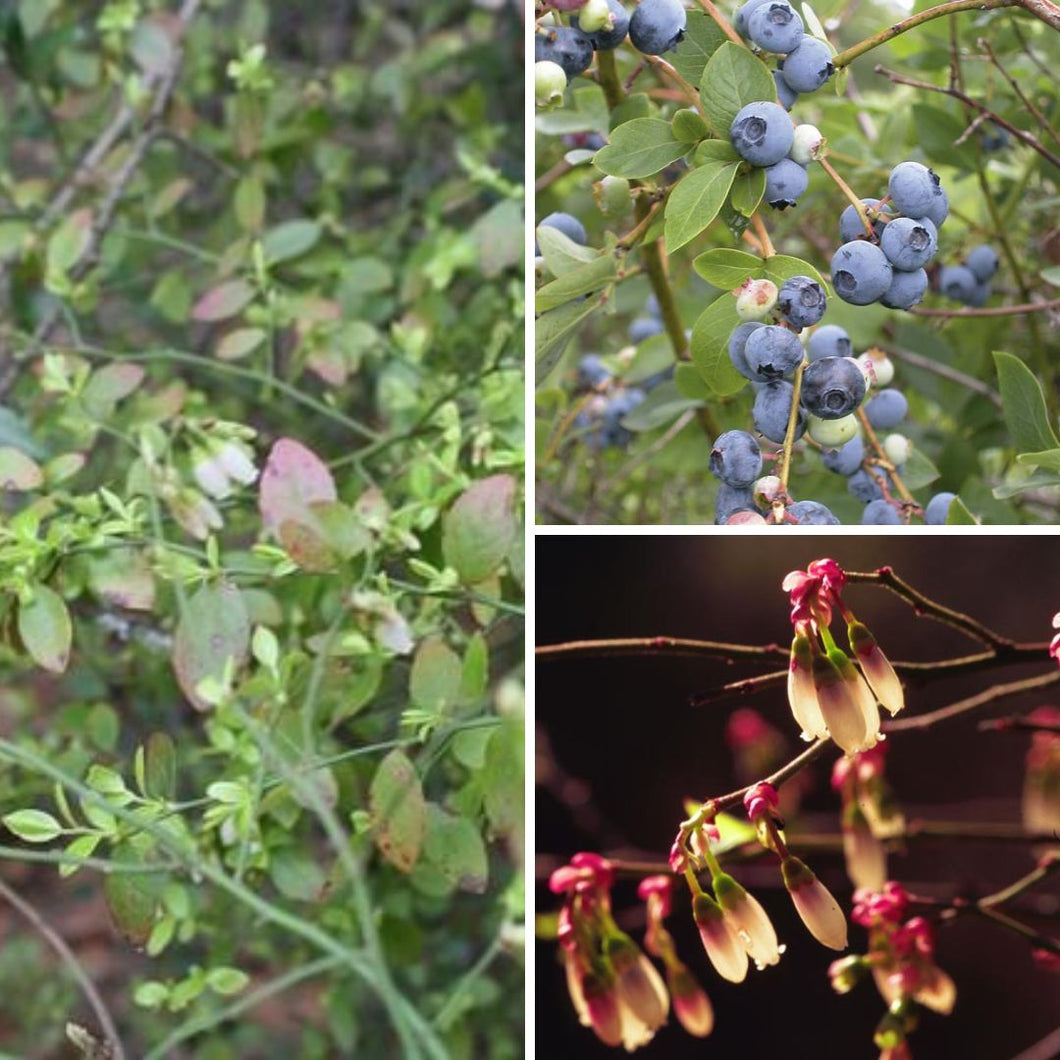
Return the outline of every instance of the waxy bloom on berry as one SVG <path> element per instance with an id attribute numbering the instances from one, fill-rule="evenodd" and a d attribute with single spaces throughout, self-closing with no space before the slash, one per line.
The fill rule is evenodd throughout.
<path id="1" fill-rule="evenodd" d="M 809 868 L 798 857 L 790 856 L 782 861 L 782 874 L 785 886 L 791 895 L 797 912 L 811 934 L 825 946 L 839 951 L 847 946 L 847 922 L 840 905 Z"/>
<path id="2" fill-rule="evenodd" d="M 693 914 L 707 955 L 715 969 L 722 978 L 735 983 L 742 982 L 746 976 L 749 962 L 747 951 L 720 907 L 708 894 L 696 894 L 693 899 Z"/>
<path id="3" fill-rule="evenodd" d="M 873 634 L 861 623 L 855 620 L 848 624 L 848 637 L 850 646 L 868 683 L 880 704 L 893 716 L 904 708 L 904 693 L 900 682 L 891 664 L 879 647 Z"/>
<path id="4" fill-rule="evenodd" d="M 740 885 L 733 877 L 725 873 L 719 873 L 714 877 L 713 884 L 715 895 L 726 919 L 747 952 L 758 968 L 779 963 L 780 951 L 775 930 L 762 905 Z"/>
<path id="5" fill-rule="evenodd" d="M 813 675 L 814 661 L 814 646 L 809 636 L 801 629 L 796 632 L 792 645 L 787 684 L 788 701 L 794 717 L 801 730 L 802 739 L 809 741 L 827 735 L 827 730 L 821 711 Z"/>

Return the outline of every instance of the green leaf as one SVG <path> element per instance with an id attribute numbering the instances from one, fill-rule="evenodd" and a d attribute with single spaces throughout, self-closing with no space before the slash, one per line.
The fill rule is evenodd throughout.
<path id="1" fill-rule="evenodd" d="M 682 395 L 674 381 L 666 381 L 653 389 L 642 403 L 624 417 L 621 422 L 623 426 L 630 430 L 639 432 L 651 430 L 672 422 L 689 409 L 701 407 L 702 401 L 688 399 Z"/>
<path id="2" fill-rule="evenodd" d="M 479 830 L 471 820 L 450 813 L 431 802 L 427 806 L 426 829 L 423 856 L 448 882 L 466 891 L 482 893 L 486 890 L 488 879 L 488 862 L 486 848 Z"/>
<path id="3" fill-rule="evenodd" d="M 1021 360 L 1007 353 L 995 351 L 993 355 L 997 370 L 1004 418 L 1018 453 L 1036 453 L 1060 447 L 1060 441 L 1051 427 L 1041 384 Z"/>
<path id="4" fill-rule="evenodd" d="M 203 322 L 214 322 L 234 317 L 252 301 L 255 295 L 253 287 L 245 281 L 237 279 L 220 284 L 204 293 L 191 311 L 193 319 Z"/>
<path id="5" fill-rule="evenodd" d="M 536 230 L 535 236 L 541 256 L 545 258 L 545 264 L 554 277 L 561 278 L 566 274 L 598 259 L 600 253 L 597 249 L 579 244 L 558 229 L 550 225 L 539 225 Z"/>
<path id="6" fill-rule="evenodd" d="M 39 489 L 44 484 L 44 475 L 40 466 L 20 449 L 9 446 L 0 446 L 0 490 L 29 491 Z"/>
<path id="7" fill-rule="evenodd" d="M 736 299 L 723 294 L 702 312 L 693 327 L 691 339 L 691 354 L 693 363 L 703 380 L 717 396 L 728 396 L 736 393 L 744 387 L 747 381 L 734 368 L 728 354 L 728 338 L 739 322 L 735 307 Z"/>
<path id="8" fill-rule="evenodd" d="M 605 252 L 592 261 L 571 270 L 538 290 L 535 297 L 535 308 L 537 313 L 542 313 L 587 294 L 595 293 L 616 279 L 616 262 L 613 255 Z"/>
<path id="9" fill-rule="evenodd" d="M 477 632 L 472 635 L 467 644 L 461 665 L 461 673 L 459 697 L 460 702 L 473 705 L 483 698 L 488 690 L 489 667 L 489 646 L 481 633 Z"/>
<path id="10" fill-rule="evenodd" d="M 217 582 L 202 587 L 188 602 L 175 631 L 172 656 L 173 668 L 182 691 L 196 709 L 205 710 L 211 706 L 197 691 L 199 685 L 206 677 L 220 682 L 231 659 L 238 669 L 248 656 L 251 632 L 249 617 L 239 590 L 229 582 Z"/>
<path id="11" fill-rule="evenodd" d="M 946 525 L 979 525 L 980 521 L 974 514 L 970 512 L 960 497 L 955 497 L 950 505 L 946 521 Z"/>
<path id="12" fill-rule="evenodd" d="M 73 858 L 90 858 L 103 838 L 100 834 L 77 835 L 65 848 L 64 853 Z M 65 863 L 59 866 L 59 875 L 64 878 L 69 876 L 79 870 L 80 866 L 74 863 Z"/>
<path id="13" fill-rule="evenodd" d="M 44 585 L 40 584 L 33 587 L 33 595 L 28 603 L 20 603 L 18 614 L 18 629 L 19 635 L 28 653 L 39 666 L 53 673 L 64 673 L 68 663 L 72 638 L 72 627 L 69 613 L 64 601 L 56 592 Z"/>
<path id="14" fill-rule="evenodd" d="M 940 472 L 920 448 L 914 448 L 902 469 L 902 480 L 910 490 L 918 489 L 940 478 Z"/>
<path id="15" fill-rule="evenodd" d="M 714 52 L 704 70 L 699 87 L 706 115 L 717 136 L 727 137 L 733 120 L 740 109 L 749 103 L 760 101 L 776 101 L 777 97 L 774 79 L 765 64 L 747 49 L 727 40 Z"/>
<path id="16" fill-rule="evenodd" d="M 423 841 L 426 821 L 426 806 L 420 781 L 413 764 L 401 750 L 393 750 L 382 760 L 371 783 L 369 794 L 369 801 L 376 845 L 384 858 L 402 872 L 410 872 L 418 860 Z"/>
<path id="17" fill-rule="evenodd" d="M 224 996 L 233 995 L 244 990 L 249 983 L 249 976 L 238 968 L 223 966 L 210 969 L 207 975 L 207 983 L 214 992 Z"/>
<path id="18" fill-rule="evenodd" d="M 508 835 L 517 835 L 524 822 L 524 771 L 525 753 L 523 724 L 513 718 L 506 718 L 493 733 L 487 749 L 485 766 L 480 776 L 485 794 L 483 804 L 488 819 L 495 832 Z"/>
<path id="19" fill-rule="evenodd" d="M 929 160 L 970 170 L 977 166 L 975 145 L 969 140 L 958 146 L 957 142 L 965 131 L 966 123 L 950 113 L 927 104 L 919 103 L 911 107 L 917 143 Z"/>
<path id="20" fill-rule="evenodd" d="M 696 166 L 706 165 L 712 162 L 728 162 L 739 164 L 743 161 L 728 139 L 709 139 L 699 143 L 694 155 L 693 161 Z"/>
<path id="21" fill-rule="evenodd" d="M 176 751 L 174 742 L 168 734 L 163 732 L 154 732 L 149 735 L 145 748 L 144 771 L 144 794 L 151 798 L 170 800 L 174 799 L 176 788 Z"/>
<path id="22" fill-rule="evenodd" d="M 1060 487 L 1060 476 L 1049 473 L 1035 473 L 1028 478 L 1012 483 L 1006 483 L 994 488 L 992 494 L 995 499 L 1003 500 L 1027 492 L 1056 487 Z"/>
<path id="23" fill-rule="evenodd" d="M 109 419 L 119 401 L 133 393 L 141 384 L 145 376 L 145 370 L 139 365 L 130 363 L 114 362 L 99 368 L 92 373 L 81 395 L 82 404 L 90 417 L 98 422 Z"/>
<path id="24" fill-rule="evenodd" d="M 760 278 L 765 270 L 765 262 L 761 258 L 747 252 L 729 248 L 718 248 L 697 256 L 693 263 L 693 268 L 706 282 L 725 291 L 730 291 L 738 287 L 747 277 Z"/>
<path id="25" fill-rule="evenodd" d="M 815 267 L 802 259 L 786 255 L 775 255 L 765 260 L 764 277 L 773 281 L 779 287 L 787 280 L 797 276 L 807 276 L 817 281 L 827 292 L 828 288 L 824 279 Z"/>
<path id="26" fill-rule="evenodd" d="M 753 167 L 750 171 L 739 174 L 733 184 L 731 196 L 731 204 L 733 209 L 742 216 L 750 218 L 758 208 L 764 195 L 766 183 L 765 169 Z"/>
<path id="27" fill-rule="evenodd" d="M 1060 265 L 1046 267 L 1039 273 L 1040 277 L 1048 283 L 1054 286 L 1060 286 Z"/>
<path id="28" fill-rule="evenodd" d="M 675 366 L 674 382 L 679 392 L 685 397 L 693 401 L 705 402 L 714 398 L 714 393 L 706 384 L 695 367 L 690 364 L 682 363 Z"/>
<path id="29" fill-rule="evenodd" d="M 24 809 L 3 816 L 2 821 L 7 829 L 26 842 L 37 843 L 50 842 L 62 834 L 62 826 L 53 816 L 45 812 L 33 809 Z"/>
<path id="30" fill-rule="evenodd" d="M 233 196 L 233 208 L 240 227 L 249 232 L 257 232 L 261 227 L 264 220 L 266 203 L 264 187 L 260 178 L 252 174 L 242 177 L 236 185 Z"/>
<path id="31" fill-rule="evenodd" d="M 105 902 L 115 926 L 121 934 L 133 947 L 140 949 L 147 943 L 153 928 L 158 908 L 158 901 L 145 875 L 131 873 L 106 875 L 103 886 Z M 132 847 L 127 847 L 123 852 L 129 860 L 137 860 Z"/>
<path id="32" fill-rule="evenodd" d="M 596 168 L 607 174 L 630 178 L 643 178 L 653 176 L 688 152 L 688 145 L 674 138 L 669 121 L 656 118 L 638 118 L 624 123 L 613 130 L 610 143 L 595 154 L 593 161 Z"/>
<path id="33" fill-rule="evenodd" d="M 260 328 L 238 328 L 224 335 L 216 347 L 215 354 L 220 360 L 238 360 L 248 355 L 261 345 L 268 337 L 267 332 Z"/>
<path id="34" fill-rule="evenodd" d="M 446 563 L 455 569 L 465 585 L 483 581 L 496 571 L 502 563 L 516 533 L 514 503 L 516 480 L 511 475 L 495 475 L 474 482 L 457 500 L 443 519 L 442 548 Z"/>
<path id="35" fill-rule="evenodd" d="M 1026 453 L 1018 455 L 1017 459 L 1019 463 L 1026 464 L 1032 467 L 1039 467 L 1056 472 L 1060 472 L 1060 448 L 1033 453 Z"/>
<path id="36" fill-rule="evenodd" d="M 296 901 L 319 901 L 327 888 L 327 876 L 318 862 L 314 853 L 293 848 L 283 848 L 271 854 L 268 871 L 270 878 L 282 895 Z"/>
<path id="37" fill-rule="evenodd" d="M 724 33 L 713 19 L 701 11 L 688 11 L 684 37 L 676 48 L 665 57 L 684 79 L 694 85 L 699 84 L 704 69 L 711 56 L 727 39 Z"/>
<path id="38" fill-rule="evenodd" d="M 89 246 L 93 220 L 91 210 L 81 209 L 70 214 L 53 232 L 49 238 L 47 246 L 47 265 L 49 270 L 63 275 L 76 265 Z"/>
<path id="39" fill-rule="evenodd" d="M 411 667 L 409 692 L 412 702 L 425 709 L 439 713 L 454 705 L 459 700 L 462 675 L 462 664 L 460 658 L 438 637 L 431 637 L 422 641 L 417 650 Z"/>
<path id="40" fill-rule="evenodd" d="M 318 222 L 306 220 L 292 220 L 278 225 L 270 229 L 262 238 L 262 247 L 267 261 L 271 264 L 281 263 L 298 257 L 310 250 L 319 241 L 322 230 Z"/>
<path id="41" fill-rule="evenodd" d="M 714 221 L 724 203 L 736 174 L 735 164 L 711 163 L 692 170 L 681 179 L 671 193 L 665 209 L 665 239 L 668 252 L 673 252 L 696 237 Z"/>

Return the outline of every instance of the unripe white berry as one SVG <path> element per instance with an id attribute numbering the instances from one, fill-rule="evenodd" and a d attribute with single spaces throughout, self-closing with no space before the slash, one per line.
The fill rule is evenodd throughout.
<path id="1" fill-rule="evenodd" d="M 797 125 L 794 131 L 792 147 L 789 152 L 789 157 L 798 164 L 806 166 L 818 158 L 821 149 L 825 143 L 825 139 L 815 126 L 808 124 Z"/>
<path id="2" fill-rule="evenodd" d="M 566 74 L 558 64 L 550 61 L 540 61 L 535 64 L 535 97 L 537 106 L 543 108 L 554 108 L 562 104 L 567 82 Z"/>
<path id="3" fill-rule="evenodd" d="M 858 421 L 854 415 L 849 415 L 835 420 L 826 420 L 810 415 L 807 421 L 807 432 L 812 439 L 827 448 L 839 448 L 855 436 L 858 432 Z"/>
<path id="4" fill-rule="evenodd" d="M 778 288 L 772 281 L 764 279 L 754 279 L 746 281 L 737 293 L 736 310 L 741 321 L 748 322 L 762 321 L 767 318 L 775 307 L 778 299 Z"/>
<path id="5" fill-rule="evenodd" d="M 586 0 L 578 14 L 578 28 L 587 33 L 592 33 L 604 29 L 612 29 L 614 22 L 607 0 Z"/>
<path id="6" fill-rule="evenodd" d="M 897 467 L 904 465 L 909 458 L 913 450 L 913 443 L 905 436 L 899 433 L 888 434 L 882 443 L 884 452 L 890 462 Z"/>

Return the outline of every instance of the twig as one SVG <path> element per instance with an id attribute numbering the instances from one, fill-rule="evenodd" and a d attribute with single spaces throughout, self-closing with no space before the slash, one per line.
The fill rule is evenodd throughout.
<path id="1" fill-rule="evenodd" d="M 978 728 L 979 732 L 1011 732 L 1015 731 L 1024 732 L 1040 732 L 1060 734 L 1060 722 L 1053 722 L 1042 720 L 1035 720 L 1032 716 L 1022 715 L 1015 715 L 1006 717 L 986 720 L 979 723 Z"/>
<path id="2" fill-rule="evenodd" d="M 609 479 L 602 484 L 601 491 L 607 492 L 639 466 L 649 460 L 673 440 L 695 417 L 695 410 L 687 409 L 670 427 L 667 431 L 648 448 L 623 464 L 621 468 Z"/>
<path id="3" fill-rule="evenodd" d="M 822 756 L 828 749 L 837 750 L 831 738 L 824 737 L 819 739 L 790 761 L 762 781 L 776 788 Z M 741 802 L 745 794 L 756 785 L 752 784 L 710 800 L 715 810 L 720 812 Z"/>
<path id="4" fill-rule="evenodd" d="M 950 318 L 1002 316 L 1019 315 L 1060 308 L 1060 298 L 1043 302 L 1030 302 L 1016 305 L 980 308 L 967 308 L 959 310 L 932 309 L 919 307 L 914 307 L 907 311 L 913 314 L 925 316 Z"/>
<path id="5" fill-rule="evenodd" d="M 991 62 L 999 71 L 1027 109 L 1050 135 L 1054 141 L 1060 141 L 1060 136 L 1050 123 L 1047 118 L 1031 99 L 1026 95 L 1016 79 L 1012 77 L 999 60 L 990 43 L 986 38 L 979 38 L 977 43 L 980 48 L 985 51 Z"/>
<path id="6" fill-rule="evenodd" d="M 857 410 L 856 415 L 867 438 L 877 457 L 878 461 L 888 473 L 896 491 L 904 503 L 918 510 L 919 506 L 915 498 L 906 486 L 897 469 L 889 459 L 873 428 L 863 407 Z"/>
<path id="7" fill-rule="evenodd" d="M 125 1053 L 114 1022 L 103 999 L 77 957 L 63 939 L 44 919 L 34 907 L 0 879 L 0 893 L 34 928 L 57 954 L 80 987 L 93 1011 L 101 1029 L 113 1047 L 115 1060 L 125 1060 Z"/>
<path id="8" fill-rule="evenodd" d="M 758 646 L 659 636 L 642 638 L 620 638 L 601 640 L 583 640 L 535 647 L 535 655 L 541 659 L 552 659 L 564 657 L 595 657 L 648 655 L 695 656 L 752 658 L 771 657 L 787 657 L 789 650 L 775 644 Z"/>
<path id="9" fill-rule="evenodd" d="M 746 49 L 747 45 L 724 16 L 718 9 L 711 0 L 696 0 L 700 5 L 731 41 Z"/>
<path id="10" fill-rule="evenodd" d="M 891 347 L 886 352 L 891 356 L 921 369 L 957 383 L 985 397 L 1000 408 L 1002 404 L 1000 395 L 983 382 L 954 368 L 912 351 Z"/>

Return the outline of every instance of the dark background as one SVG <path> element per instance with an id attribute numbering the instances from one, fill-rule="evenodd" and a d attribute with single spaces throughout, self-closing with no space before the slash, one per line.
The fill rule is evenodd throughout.
<path id="1" fill-rule="evenodd" d="M 537 537 L 537 642 L 662 634 L 755 644 L 791 642 L 786 599 L 779 586 L 786 572 L 828 555 L 849 570 L 870 570 L 885 564 L 939 603 L 967 612 L 1006 636 L 1025 641 L 1048 641 L 1052 616 L 1060 607 L 1060 576 L 1051 537 Z M 704 797 L 741 786 L 724 743 L 725 721 L 737 707 L 754 706 L 789 739 L 785 760 L 801 748 L 783 689 L 693 708 L 689 695 L 726 681 L 777 667 L 701 658 L 569 658 L 537 665 L 538 774 L 536 836 L 539 913 L 558 907 L 546 884 L 548 873 L 580 848 L 657 861 L 669 850 L 685 797 Z M 686 889 L 678 888 L 670 926 L 682 957 L 703 983 L 716 1009 L 716 1029 L 706 1041 L 690 1038 L 673 1019 L 639 1055 L 650 1057 L 877 1058 L 871 1032 L 885 1009 L 871 982 L 842 997 L 832 993 L 825 970 L 837 954 L 818 945 L 804 930 L 780 884 L 775 858 L 735 870 L 767 908 L 787 949 L 780 963 L 735 985 L 721 981 L 707 962 L 688 910 Z M 949 1018 L 925 1012 L 911 1043 L 916 1058 L 1007 1060 L 1048 1035 L 1060 1022 L 1060 977 L 1037 971 L 1022 938 L 967 915 L 941 930 L 936 960 L 958 983 L 957 1005 Z M 908 818 L 1017 822 L 1028 734 L 976 733 L 980 718 L 1025 711 L 1060 698 L 1051 690 L 1008 699 L 924 732 L 893 735 L 887 772 Z M 1033 868 L 1033 853 L 1014 843 L 919 841 L 889 860 L 889 874 L 922 895 L 986 895 Z M 917 618 L 907 604 L 876 586 L 851 586 L 843 596 L 893 660 L 937 660 L 978 650 L 974 641 L 933 621 Z M 552 941 L 537 943 L 537 1039 L 540 1055 L 598 1057 L 615 1055 L 576 1022 Z M 907 689 L 907 712 L 921 713 L 983 690 L 991 684 L 1046 672 L 1053 663 L 1043 654 L 1041 664 L 1005 667 Z M 830 759 L 815 768 L 797 828 L 838 831 L 838 801 L 827 784 Z M 806 858 L 848 911 L 851 890 L 839 855 L 818 853 Z M 1041 917 L 1035 925 L 1055 934 L 1060 890 L 1055 876 L 1026 900 Z M 620 922 L 640 940 L 643 920 L 632 880 L 615 888 L 615 910 Z M 851 924 L 851 952 L 865 951 L 865 931 Z"/>

